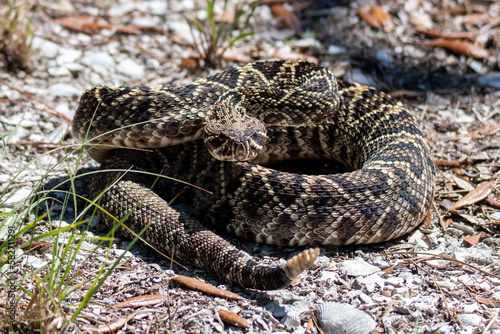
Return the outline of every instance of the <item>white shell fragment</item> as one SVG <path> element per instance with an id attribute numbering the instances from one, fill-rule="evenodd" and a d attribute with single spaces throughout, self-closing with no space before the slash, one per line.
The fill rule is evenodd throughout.
<path id="1" fill-rule="evenodd" d="M 368 334 L 375 330 L 377 324 L 368 314 L 349 305 L 333 302 L 328 302 L 321 304 L 315 309 L 314 313 L 319 325 L 325 334 Z"/>
<path id="2" fill-rule="evenodd" d="M 367 276 L 375 273 L 380 271 L 379 268 L 368 263 L 362 258 L 356 258 L 351 260 L 347 260 L 341 263 L 339 266 L 340 271 L 344 273 L 348 276 L 355 276 L 353 277 L 362 276 Z"/>
<path id="3" fill-rule="evenodd" d="M 474 314 L 462 314 L 458 315 L 458 317 L 460 320 L 463 326 L 466 326 L 477 327 L 481 324 L 482 320 L 482 317 L 478 315 Z"/>

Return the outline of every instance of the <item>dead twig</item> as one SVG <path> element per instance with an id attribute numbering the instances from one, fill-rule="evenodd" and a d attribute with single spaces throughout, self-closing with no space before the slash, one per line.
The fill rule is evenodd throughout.
<path id="1" fill-rule="evenodd" d="M 496 208 L 500 209 L 500 201 L 492 199 L 487 198 L 486 200 L 485 198 L 485 202 L 489 205 L 495 208 Z"/>
<path id="2" fill-rule="evenodd" d="M 438 254 L 438 255 L 426 252 L 412 251 L 407 250 L 403 252 L 405 253 L 398 252 L 400 251 L 389 252 L 389 254 L 414 255 L 428 255 L 429 257 L 417 260 L 419 261 L 417 262 L 426 261 L 439 259 L 441 260 L 445 260 L 457 263 L 467 267 L 471 268 L 480 272 L 483 274 L 491 276 L 500 279 L 500 275 L 495 275 L 497 274 L 490 273 L 478 267 L 443 254 Z"/>
<path id="3" fill-rule="evenodd" d="M 443 231 L 446 231 L 447 226 L 446 225 L 437 207 L 435 202 L 433 202 L 433 207 L 435 212 L 438 217 L 440 224 L 441 228 L 442 226 Z"/>
<path id="4" fill-rule="evenodd" d="M 472 161 L 469 157 L 465 157 L 458 160 L 457 160 L 435 159 L 434 162 L 437 168 L 438 167 L 450 167 L 454 168 L 471 165 Z"/>
<path id="5" fill-rule="evenodd" d="M 458 279 L 458 283 L 459 282 L 466 287 L 466 289 L 470 292 L 475 295 L 476 295 L 480 294 L 475 290 L 469 286 L 464 282 L 460 279 Z"/>
<path id="6" fill-rule="evenodd" d="M 432 279 L 434 284 L 436 288 L 440 293 L 442 295 L 448 317 L 455 320 L 461 326 L 463 325 L 462 324 L 459 318 L 454 316 L 454 315 L 450 310 L 449 308 L 447 299 L 439 284 L 437 282 L 434 276 L 428 271 L 412 259 L 409 259 L 410 262 L 423 271 Z"/>

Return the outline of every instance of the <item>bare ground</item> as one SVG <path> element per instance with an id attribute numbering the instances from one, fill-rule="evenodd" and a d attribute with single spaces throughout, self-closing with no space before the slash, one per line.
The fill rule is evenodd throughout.
<path id="1" fill-rule="evenodd" d="M 190 290 L 170 280 L 175 274 L 197 277 L 217 285 L 222 285 L 195 268 L 174 265 L 144 245 L 134 245 L 129 261 L 115 270 L 68 329 L 69 332 L 92 332 L 102 325 L 110 325 L 134 315 L 112 330 L 118 333 L 147 332 L 186 333 L 237 332 L 288 332 L 303 333 L 315 307 L 326 300 L 349 304 L 370 314 L 377 323 L 378 333 L 455 333 L 500 333 L 499 196 L 500 157 L 499 24 L 500 6 L 493 2 L 392 1 L 382 4 L 382 8 L 392 16 L 393 30 L 372 27 L 355 12 L 361 9 L 370 12 L 372 2 L 296 1 L 286 8 L 292 9 L 301 24 L 288 26 L 265 5 L 259 7 L 250 23 L 255 35 L 231 49 L 222 66 L 227 67 L 252 58 L 314 57 L 341 78 L 368 83 L 404 99 L 426 132 L 434 157 L 450 167 L 440 167 L 432 219 L 408 236 L 385 244 L 355 247 L 323 248 L 318 264 L 307 272 L 298 284 L 285 290 L 266 292 L 244 290 L 226 285 L 221 286 L 246 298 L 241 301 L 232 301 Z M 184 84 L 209 73 L 182 62 L 196 54 L 187 31 L 183 14 L 203 15 L 188 1 L 111 2 L 95 6 L 86 1 L 53 3 L 41 1 L 34 6 L 30 14 L 36 37 L 30 62 L 31 72 L 8 72 L 0 69 L 0 126 L 4 136 L 14 132 L 9 144 L 4 146 L 6 155 L 0 162 L 0 176 L 6 196 L 2 210 L 7 213 L 40 182 L 52 187 L 67 179 L 68 174 L 95 165 L 88 157 L 73 153 L 69 122 L 83 90 L 97 84 Z M 51 332 L 66 324 L 91 284 L 100 266 L 122 254 L 129 241 L 117 238 L 110 254 L 105 246 L 90 258 L 77 257 L 75 267 L 82 271 L 76 282 L 87 282 L 68 295 L 42 323 L 44 331 Z M 444 48 L 425 45 L 432 39 L 416 28 L 449 32 L 473 33 L 476 47 L 483 45 L 488 57 L 467 56 Z M 35 233 L 39 234 L 59 226 L 72 223 L 75 216 L 86 205 L 83 199 L 64 207 L 64 193 L 55 190 L 50 216 L 38 222 Z M 19 272 L 30 271 L 54 260 L 50 257 L 54 239 L 47 238 L 40 247 L 18 253 L 9 264 Z M 91 35 L 62 27 L 52 19 L 89 14 L 97 15 L 114 25 Z M 297 249 L 265 246 L 228 237 L 233 242 L 255 256 L 266 258 L 270 263 L 297 254 Z M 17 330 L 23 332 L 39 331 L 30 321 L 41 314 L 27 314 L 30 296 L 18 289 Z M 166 294 L 168 301 L 152 307 L 118 309 L 113 306 L 129 298 L 149 294 Z M 220 309 L 236 312 L 249 323 L 250 329 L 244 330 L 223 323 L 218 314 Z M 378 271 L 358 275 L 345 269 L 344 263 L 354 258 L 377 267 Z M 120 33 L 116 25 L 159 25 L 166 33 L 151 29 L 136 33 Z M 451 206 L 471 191 L 479 200 L 470 200 L 453 214 L 448 212 Z M 76 188 L 83 197 L 87 195 L 89 177 L 77 178 Z M 105 235 L 105 231 L 94 219 L 86 236 Z M 0 292 L 0 314 L 6 315 L 7 295 L 5 290 Z M 37 284 L 32 278 L 21 283 L 26 291 L 35 291 Z M 482 13 L 483 18 L 471 24 L 464 21 Z M 0 282 L 6 286 L 7 273 L 3 270 Z M 90 238 L 82 248 L 95 248 Z M 484 191 L 476 188 L 485 182 L 490 182 Z M 31 214 L 24 224 L 35 220 Z M 36 275 L 43 277 L 45 268 Z"/>

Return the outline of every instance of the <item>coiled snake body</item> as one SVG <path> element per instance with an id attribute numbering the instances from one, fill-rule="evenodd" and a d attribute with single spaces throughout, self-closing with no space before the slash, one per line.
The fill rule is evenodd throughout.
<path id="1" fill-rule="evenodd" d="M 396 238 L 414 229 L 424 218 L 431 206 L 434 186 L 434 167 L 426 142 L 413 117 L 401 104 L 383 93 L 362 85 L 338 82 L 322 67 L 305 62 L 255 62 L 240 68 L 233 68 L 186 86 L 154 89 L 143 87 L 133 89 L 100 87 L 89 90 L 82 97 L 73 124 L 74 136 L 86 143 L 92 156 L 102 163 L 102 172 L 95 175 L 91 188 L 93 197 L 102 194 L 100 205 L 118 220 L 129 215 L 126 224 L 137 233 L 150 223 L 142 238 L 168 254 L 174 253 L 175 259 L 204 269 L 217 278 L 230 283 L 257 289 L 276 289 L 287 285 L 301 272 L 312 265 L 319 253 L 317 249 L 308 249 L 276 268 L 261 264 L 214 233 L 210 228 L 224 229 L 244 238 L 264 243 L 293 246 L 374 243 Z M 346 173 L 323 175 L 294 174 L 272 169 L 264 165 L 292 159 L 325 159 L 340 162 L 351 171 Z M 213 143 L 236 131 L 243 134 L 252 144 L 236 143 L 237 149 L 219 149 Z M 250 162 L 221 161 L 213 157 L 226 154 L 238 158 L 245 156 Z M 180 193 L 178 201 L 184 209 L 174 209 L 166 203 Z M 220 135 L 214 139 L 205 135 L 206 146 L 200 138 L 209 129 Z M 242 119 L 249 120 L 255 128 L 241 130 Z M 204 191 L 183 183 L 156 175 L 171 177 L 202 187 Z M 101 212 L 100 216 L 111 226 L 116 220 Z M 148 151 L 124 149 L 123 146 L 154 148 Z M 221 130 L 222 125 L 231 124 L 238 130 Z M 255 147 L 262 150 L 254 154 L 246 153 Z M 232 105 L 234 109 L 232 117 L 225 114 Z"/>

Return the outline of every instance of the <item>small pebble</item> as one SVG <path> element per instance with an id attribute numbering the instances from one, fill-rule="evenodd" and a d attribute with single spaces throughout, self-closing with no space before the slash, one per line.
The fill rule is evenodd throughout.
<path id="1" fill-rule="evenodd" d="M 35 256 L 31 255 L 26 255 L 25 257 L 24 255 L 22 262 L 20 263 L 24 266 L 25 265 L 27 265 L 35 269 L 39 269 L 48 264 L 48 262 L 46 261 L 44 261 Z"/>
<path id="2" fill-rule="evenodd" d="M 114 59 L 106 52 L 100 51 L 88 51 L 84 53 L 82 60 L 81 58 L 81 63 L 88 66 L 92 68 L 96 67 L 99 68 L 113 69 L 115 65 Z"/>
<path id="3" fill-rule="evenodd" d="M 144 76 L 144 66 L 138 64 L 132 60 L 130 59 L 126 59 L 118 64 L 116 68 L 118 72 L 132 78 L 140 78 Z"/>
<path id="4" fill-rule="evenodd" d="M 49 59 L 53 59 L 54 58 L 58 55 L 59 51 L 62 47 L 62 46 L 53 42 L 44 39 L 38 36 L 34 36 L 32 42 L 32 47 L 37 50 L 45 57 Z"/>
<path id="5" fill-rule="evenodd" d="M 83 92 L 83 90 L 75 87 L 68 84 L 62 83 L 57 83 L 52 85 L 51 85 L 48 90 L 49 90 L 49 94 L 59 97 L 67 97 L 80 96 Z"/>
<path id="6" fill-rule="evenodd" d="M 337 45 L 330 45 L 328 48 L 328 53 L 332 55 L 335 55 L 344 54 L 348 51 L 345 48 Z"/>
<path id="7" fill-rule="evenodd" d="M 19 204 L 27 199 L 32 193 L 32 189 L 28 188 L 21 188 L 17 190 L 16 189 L 15 193 L 10 196 L 5 198 L 3 201 L 2 205 L 8 208 L 11 208 Z"/>

